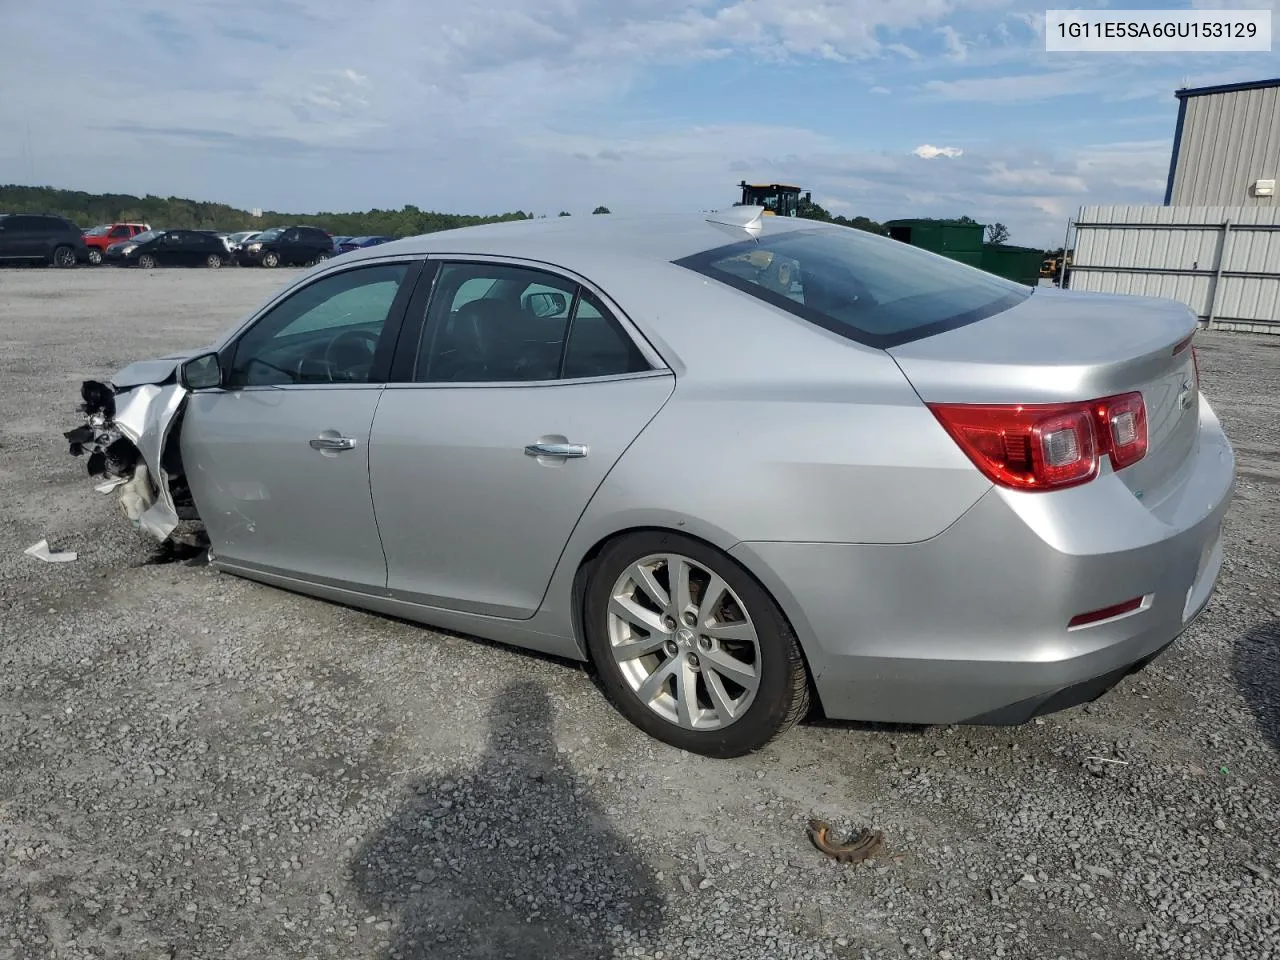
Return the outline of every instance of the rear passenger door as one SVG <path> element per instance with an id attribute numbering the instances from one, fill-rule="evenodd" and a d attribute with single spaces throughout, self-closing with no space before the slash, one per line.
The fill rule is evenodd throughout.
<path id="1" fill-rule="evenodd" d="M 370 441 L 370 477 L 375 511 L 388 565 L 390 595 L 410 602 L 513 619 L 528 619 L 537 611 L 572 530 L 608 471 L 672 393 L 675 377 L 600 294 L 566 275 L 518 263 L 492 262 L 442 262 L 434 286 L 424 280 L 409 308 L 389 383 L 378 406 Z"/>

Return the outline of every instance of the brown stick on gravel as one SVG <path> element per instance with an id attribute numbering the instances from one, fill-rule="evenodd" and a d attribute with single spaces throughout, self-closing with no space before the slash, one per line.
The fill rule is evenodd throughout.
<path id="1" fill-rule="evenodd" d="M 878 830 L 873 831 L 865 828 L 845 842 L 839 842 L 833 839 L 831 826 L 825 821 L 816 818 L 809 821 L 809 835 L 816 848 L 831 858 L 842 863 L 857 863 L 871 858 L 881 850 L 883 843 L 883 833 Z"/>

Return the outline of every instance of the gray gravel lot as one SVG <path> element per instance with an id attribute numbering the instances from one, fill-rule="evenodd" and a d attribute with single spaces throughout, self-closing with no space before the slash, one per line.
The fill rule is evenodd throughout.
<path id="1" fill-rule="evenodd" d="M 68 454 L 60 432 L 77 425 L 78 384 L 135 360 L 207 341 L 283 284 L 290 270 L 145 271 L 0 269 L 0 856 L 0 958 L 644 957 L 1233 958 L 1280 958 L 1280 404 L 1280 338 L 1200 334 L 1204 384 L 1239 452 L 1238 496 L 1227 520 L 1228 560 L 1218 594 L 1201 621 L 1163 658 L 1100 701 L 1021 728 L 881 728 L 810 721 L 755 757 L 725 763 L 682 754 L 646 738 L 613 713 L 582 668 L 296 596 L 183 563 L 152 563 L 153 549 Z M 803 825 L 815 813 L 850 829 L 868 824 L 885 830 L 887 854 L 859 867 L 830 863 L 808 844 Z M 73 564 L 42 564 L 21 552 L 40 538 L 80 554 Z"/>

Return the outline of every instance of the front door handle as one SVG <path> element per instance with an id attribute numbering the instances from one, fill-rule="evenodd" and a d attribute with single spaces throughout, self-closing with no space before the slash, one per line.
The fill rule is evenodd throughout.
<path id="1" fill-rule="evenodd" d="M 320 436 L 310 440 L 309 443 L 312 448 L 318 450 L 347 450 L 354 449 L 357 444 L 356 439 L 346 437 Z"/>
<path id="2" fill-rule="evenodd" d="M 540 442 L 525 446 L 525 454 L 534 457 L 581 458 L 587 456 L 588 446 L 584 444 L 548 442 Z"/>

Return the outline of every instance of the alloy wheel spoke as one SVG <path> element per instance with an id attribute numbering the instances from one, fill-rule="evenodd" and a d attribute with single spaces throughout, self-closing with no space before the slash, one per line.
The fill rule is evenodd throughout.
<path id="1" fill-rule="evenodd" d="M 661 650 L 667 641 L 666 637 L 662 635 L 652 635 L 647 637 L 635 639 L 625 643 L 614 645 L 612 651 L 615 658 L 619 662 L 633 659 L 655 653 Z"/>
<path id="2" fill-rule="evenodd" d="M 679 665 L 679 661 L 672 657 L 659 666 L 653 673 L 649 675 L 636 691 L 637 696 L 644 704 L 649 705 L 663 688 L 666 680 Z"/>
<path id="3" fill-rule="evenodd" d="M 697 615 L 699 625 L 705 625 L 711 622 L 729 588 L 724 580 L 714 573 L 710 573 L 710 578 L 705 589 L 702 594 Z"/>
<path id="4" fill-rule="evenodd" d="M 675 673 L 676 687 L 677 714 L 680 725 L 687 729 L 692 729 L 695 724 L 695 719 L 701 711 L 697 701 L 697 672 L 685 662 L 681 661 Z"/>
<path id="5" fill-rule="evenodd" d="M 670 598 L 668 593 L 655 578 L 652 569 L 646 564 L 636 563 L 626 572 L 641 590 L 659 607 L 665 609 L 670 605 Z"/>
<path id="6" fill-rule="evenodd" d="M 665 633 L 661 615 L 642 606 L 630 597 L 614 595 L 610 601 L 609 612 L 619 617 L 628 623 L 640 628 L 649 633 Z"/>
<path id="7" fill-rule="evenodd" d="M 678 620 L 687 612 L 695 608 L 691 596 L 690 583 L 691 563 L 681 556 L 667 556 L 666 561 L 671 594 L 670 603 L 672 613 Z"/>
<path id="8" fill-rule="evenodd" d="M 703 678 L 716 713 L 722 724 L 736 719 L 736 712 L 735 707 L 727 692 L 719 675 L 713 671 L 704 671 Z"/>
<path id="9" fill-rule="evenodd" d="M 746 621 L 737 621 L 739 622 L 703 624 L 700 628 L 700 632 L 718 641 L 735 641 L 754 645 L 757 639 L 755 630 L 751 623 Z"/>
<path id="10" fill-rule="evenodd" d="M 701 663 L 704 670 L 711 670 L 730 680 L 749 691 L 753 691 L 758 684 L 755 667 L 738 659 L 722 649 L 718 649 L 700 654 Z"/>

